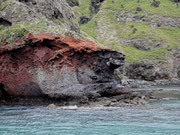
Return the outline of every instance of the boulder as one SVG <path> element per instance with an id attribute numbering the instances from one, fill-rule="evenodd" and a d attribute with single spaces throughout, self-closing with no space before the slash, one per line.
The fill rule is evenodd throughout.
<path id="1" fill-rule="evenodd" d="M 151 6 L 158 7 L 159 7 L 160 3 L 160 1 L 153 0 L 153 3 L 152 1 Z"/>
<path id="2" fill-rule="evenodd" d="M 80 19 L 79 24 L 87 24 L 90 20 L 90 18 L 86 16 L 81 16 Z"/>
<path id="3" fill-rule="evenodd" d="M 103 0 L 91 0 L 91 5 L 90 9 L 91 13 L 98 13 L 100 9 L 102 1 L 103 2 L 105 1 Z"/>
<path id="4" fill-rule="evenodd" d="M 110 50 L 102 48 L 89 41 L 85 39 L 80 40 L 76 40 L 71 37 L 65 36 L 64 38 L 58 35 L 46 35 L 48 34 L 34 35 L 29 33 L 27 36 L 22 39 L 17 41 L 11 46 L 4 42 L 2 47 L 0 50 L 0 83 L 8 95 L 18 97 L 18 96 L 25 97 L 40 97 L 47 96 L 50 98 L 73 99 L 78 99 L 85 96 L 89 95 L 91 93 L 98 93 L 99 91 L 117 89 L 119 88 L 120 80 L 117 80 L 114 74 L 114 70 L 124 65 L 125 55 L 120 52 Z"/>

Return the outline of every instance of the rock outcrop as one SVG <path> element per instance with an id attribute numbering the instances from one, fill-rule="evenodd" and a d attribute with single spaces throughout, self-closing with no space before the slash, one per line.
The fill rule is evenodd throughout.
<path id="1" fill-rule="evenodd" d="M 12 23 L 2 18 L 0 18 L 0 25 L 1 25 L 5 27 L 11 26 L 12 24 Z"/>
<path id="2" fill-rule="evenodd" d="M 104 0 L 91 0 L 91 5 L 90 9 L 91 13 L 98 13 L 100 9 L 102 2 L 104 2 Z"/>
<path id="3" fill-rule="evenodd" d="M 87 24 L 90 20 L 90 18 L 86 16 L 81 16 L 80 19 L 79 24 Z"/>
<path id="4" fill-rule="evenodd" d="M 180 18 L 178 17 L 174 17 L 162 16 L 154 15 L 146 13 L 144 13 L 141 15 L 140 16 L 136 14 L 129 12 L 121 11 L 120 13 L 116 13 L 116 15 L 115 16 L 117 21 L 122 24 L 125 24 L 129 22 L 133 21 L 145 24 L 150 24 L 152 28 L 163 27 L 161 26 L 166 27 L 170 27 L 179 28 L 180 26 Z"/>
<path id="5" fill-rule="evenodd" d="M 79 1 L 77 0 L 66 0 L 66 1 L 69 5 L 70 6 L 72 7 L 79 6 Z"/>
<path id="6" fill-rule="evenodd" d="M 80 32 L 80 30 L 78 24 L 74 23 L 74 21 L 76 17 L 74 14 L 74 13 L 71 8 L 65 0 L 4 0 L 2 3 L 0 15 L 1 19 L 2 18 L 0 21 L 0 24 L 2 19 L 5 20 L 6 25 L 12 25 L 17 24 L 21 22 L 35 22 L 41 20 L 45 21 L 48 25 L 59 25 L 66 29 L 71 31 Z"/>
<path id="7" fill-rule="evenodd" d="M 171 72 L 172 73 L 171 69 L 166 65 L 168 64 L 167 62 L 165 63 L 166 62 L 155 60 L 157 61 L 149 60 L 141 60 L 143 61 L 134 62 L 130 64 L 126 67 L 126 74 L 128 78 L 132 79 L 136 79 L 150 81 L 161 80 L 168 79 L 172 78 Z"/>
<path id="8" fill-rule="evenodd" d="M 154 81 L 155 79 L 154 69 L 155 69 L 154 65 L 151 63 L 142 61 L 140 62 L 135 62 L 129 65 L 126 69 L 126 76 L 127 74 L 128 78 L 133 79 L 139 79 L 143 80 Z"/>
<path id="9" fill-rule="evenodd" d="M 171 77 L 174 78 L 180 79 L 180 48 L 176 48 L 178 49 L 173 49 L 168 52 L 167 54 L 168 60 L 168 64 L 170 68 L 171 72 Z"/>
<path id="10" fill-rule="evenodd" d="M 47 96 L 51 98 L 59 98 L 67 100 L 70 99 L 77 99 L 83 97 L 88 97 L 94 95 L 100 95 L 105 92 L 108 93 L 107 90 L 110 90 L 113 94 L 121 92 L 119 87 L 120 82 L 114 74 L 114 70 L 124 65 L 125 55 L 119 52 L 106 49 L 100 47 L 89 41 L 84 39 L 80 40 L 76 40 L 71 37 L 66 36 L 64 38 L 58 35 L 48 35 L 44 34 L 38 35 L 29 34 L 22 39 L 15 42 L 13 46 L 8 45 L 6 42 L 3 42 L 3 46 L 0 50 L 0 81 L 1 89 L 0 93 L 2 96 L 2 88 L 9 96 L 34 97 L 40 97 Z"/>

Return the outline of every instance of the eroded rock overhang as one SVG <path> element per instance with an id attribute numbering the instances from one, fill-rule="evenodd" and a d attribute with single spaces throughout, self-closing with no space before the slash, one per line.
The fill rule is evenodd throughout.
<path id="1" fill-rule="evenodd" d="M 76 40 L 71 37 L 62 37 L 59 35 L 46 35 L 48 34 L 34 35 L 29 33 L 27 36 L 20 40 L 16 41 L 13 45 L 8 45 L 5 41 L 0 51 L 0 83 L 3 89 L 9 96 L 13 96 L 18 97 L 18 96 L 29 97 L 38 97 L 47 96 L 51 98 L 58 98 L 71 97 L 76 98 L 90 95 L 95 94 L 100 94 L 108 90 L 117 90 L 120 82 L 114 74 L 114 70 L 124 65 L 125 55 L 120 52 L 114 51 L 100 47 L 90 41 L 84 39 L 80 40 Z M 3 93 L 1 90 L 1 97 Z"/>

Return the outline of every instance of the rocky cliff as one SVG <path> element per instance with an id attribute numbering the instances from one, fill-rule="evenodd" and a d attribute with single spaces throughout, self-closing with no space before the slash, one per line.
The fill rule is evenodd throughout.
<path id="1" fill-rule="evenodd" d="M 14 97 L 39 97 L 48 96 L 49 98 L 72 99 L 79 99 L 83 97 L 95 95 L 100 95 L 106 91 L 109 90 L 109 91 L 118 90 L 120 82 L 114 74 L 114 70 L 124 65 L 125 55 L 119 52 L 104 49 L 85 39 L 80 40 L 76 40 L 71 37 L 66 36 L 64 38 L 58 35 L 46 35 L 48 34 L 34 35 L 29 33 L 27 36 L 22 39 L 15 42 L 13 46 L 9 46 L 5 41 L 0 51 L 0 83 L 1 89 L 0 94 L 5 96 Z"/>
<path id="2" fill-rule="evenodd" d="M 129 1 L 125 0 L 88 0 L 85 2 L 82 0 L 78 0 L 80 4 L 72 9 L 75 11 L 77 17 L 79 17 L 81 30 L 87 34 L 102 45 L 112 49 L 118 50 L 122 50 L 126 56 L 126 63 L 124 75 L 128 78 L 133 79 L 138 79 L 151 81 L 160 80 L 170 80 L 174 79 L 179 80 L 179 67 L 180 63 L 178 58 L 177 53 L 180 47 L 180 12 L 179 1 L 169 0 L 133 0 Z"/>
<path id="3" fill-rule="evenodd" d="M 59 25 L 61 29 L 65 29 L 69 31 L 74 31 L 79 33 L 80 31 L 78 23 L 75 22 L 76 17 L 74 13 L 71 9 L 71 8 L 65 0 L 1 0 L 0 3 L 0 25 L 5 27 L 15 25 L 20 23 L 21 24 L 26 25 L 30 23 L 36 24 L 36 23 L 40 22 L 42 23 L 38 25 L 47 25 L 44 27 L 51 27 L 49 26 L 55 27 Z M 50 31 L 51 33 L 54 31 Z M 43 26 L 38 26 L 41 27 Z"/>
<path id="4" fill-rule="evenodd" d="M 179 43 L 180 27 L 179 21 L 180 17 L 180 8 L 178 8 L 178 2 L 168 0 L 152 1 L 138 1 L 134 0 L 130 1 L 108 0 L 0 0 L 0 99 L 15 99 L 9 101 L 16 101 L 16 97 L 26 99 L 28 98 L 35 99 L 39 98 L 58 101 L 63 100 L 67 101 L 78 100 L 85 102 L 90 99 L 94 99 L 98 102 L 102 102 L 109 106 L 109 99 L 111 103 L 117 102 L 117 106 L 123 99 L 124 102 L 141 103 L 147 98 L 151 98 L 151 94 L 134 92 L 124 89 L 121 85 L 121 81 L 122 77 L 128 78 L 127 81 L 123 79 L 123 84 L 133 83 L 137 86 L 142 83 L 149 84 L 146 82 L 136 83 L 136 81 L 128 79 L 143 80 L 149 81 L 179 79 L 180 75 Z M 122 73 L 124 63 L 125 67 L 124 74 Z M 90 41 L 96 42 L 99 46 Z M 121 54 L 120 50 L 124 51 Z"/>

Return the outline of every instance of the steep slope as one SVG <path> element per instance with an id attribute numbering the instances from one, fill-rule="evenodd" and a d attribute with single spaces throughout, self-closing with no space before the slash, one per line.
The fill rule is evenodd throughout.
<path id="1" fill-rule="evenodd" d="M 83 32 L 92 37 L 95 41 L 100 43 L 104 46 L 112 49 L 119 50 L 123 50 L 127 57 L 126 62 L 126 74 L 129 78 L 138 79 L 152 80 L 161 79 L 170 79 L 174 78 L 179 79 L 180 69 L 180 60 L 178 55 L 180 46 L 180 8 L 176 6 L 176 3 L 169 0 L 161 0 L 153 2 L 153 0 L 140 0 L 139 2 L 136 0 L 127 1 L 123 0 L 105 0 L 103 1 L 95 0 L 100 6 L 99 12 L 92 12 L 91 8 L 93 4 L 94 0 L 86 0 L 88 1 L 79 0 L 79 7 L 73 7 L 76 14 L 79 18 L 83 15 L 91 19 L 87 24 L 81 24 L 80 27 Z"/>
<path id="2" fill-rule="evenodd" d="M 1 99 L 15 99 L 20 97 L 31 98 L 56 99 L 72 100 L 74 99 L 81 100 L 83 97 L 87 99 L 96 96 L 101 98 L 101 94 L 106 95 L 113 95 L 127 93 L 127 91 L 122 91 L 121 82 L 120 78 L 114 73 L 119 68 L 124 66 L 125 56 L 123 53 L 103 48 L 84 38 L 79 36 L 80 34 L 79 28 L 76 22 L 76 18 L 70 6 L 66 2 L 65 0 L 1 0 L 0 11 L 0 80 L 0 101 L 4 101 Z"/>
<path id="3" fill-rule="evenodd" d="M 71 7 L 67 4 L 65 0 L 0 0 L 0 41 L 7 40 L 5 41 L 13 42 L 15 38 L 16 39 L 25 35 L 29 32 L 36 33 L 40 33 L 44 32 L 47 33 L 62 34 L 66 34 L 70 31 L 79 33 L 80 31 L 78 23 L 76 21 L 76 17 L 71 9 Z"/>

